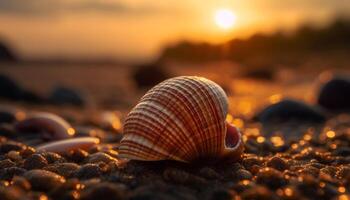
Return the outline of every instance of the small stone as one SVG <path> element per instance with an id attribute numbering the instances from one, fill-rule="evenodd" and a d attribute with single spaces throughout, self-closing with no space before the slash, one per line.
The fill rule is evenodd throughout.
<path id="1" fill-rule="evenodd" d="M 72 89 L 73 88 L 64 87 L 60 86 L 62 87 L 58 87 L 53 90 L 49 98 L 49 101 L 52 103 L 59 105 L 69 105 L 80 106 L 84 106 L 87 102 L 85 97 L 80 91 Z"/>
<path id="2" fill-rule="evenodd" d="M 334 78 L 324 84 L 319 93 L 318 102 L 318 104 L 327 109 L 334 111 L 349 111 L 350 109 L 350 83 L 349 79 L 343 78 Z"/>
<path id="3" fill-rule="evenodd" d="M 252 179 L 253 176 L 252 173 L 247 170 L 243 169 L 240 169 L 234 173 L 234 177 L 238 179 L 239 180 L 248 180 Z"/>
<path id="4" fill-rule="evenodd" d="M 102 171 L 100 167 L 98 165 L 94 164 L 85 164 L 76 172 L 75 176 L 80 179 L 89 179 L 97 177 L 100 177 L 102 175 Z"/>
<path id="5" fill-rule="evenodd" d="M 24 149 L 24 145 L 20 143 L 18 143 L 9 141 L 1 144 L 0 145 L 0 154 L 4 154 L 9 152 L 12 151 L 18 151 Z"/>
<path id="6" fill-rule="evenodd" d="M 272 189 L 276 189 L 282 187 L 287 183 L 283 177 L 283 176 L 281 172 L 272 168 L 264 168 L 258 172 L 256 176 L 257 176 L 256 182 L 259 184 L 261 184 L 266 185 L 266 186 L 271 188 Z"/>
<path id="7" fill-rule="evenodd" d="M 117 162 L 117 159 L 116 159 L 111 156 L 107 154 L 102 152 L 97 152 L 99 153 L 96 153 L 89 155 L 88 159 L 87 157 L 87 162 L 92 163 L 96 163 L 103 162 L 107 164 L 110 162 Z"/>
<path id="8" fill-rule="evenodd" d="M 326 119 L 324 115 L 321 111 L 317 109 L 307 105 L 301 102 L 293 100 L 284 100 L 274 104 L 270 105 L 258 114 L 256 118 L 264 124 L 281 123 L 293 120 L 302 122 L 323 123 Z"/>
<path id="9" fill-rule="evenodd" d="M 24 177 L 31 183 L 33 190 L 44 191 L 48 191 L 54 188 L 59 186 L 63 183 L 65 182 L 65 178 L 55 173 L 49 171 L 37 169 L 36 169 L 28 171 L 24 175 Z"/>
<path id="10" fill-rule="evenodd" d="M 183 184 L 187 182 L 190 177 L 190 174 L 184 171 L 178 169 L 172 168 L 166 168 L 163 173 L 163 177 L 165 180 L 177 183 Z"/>
<path id="11" fill-rule="evenodd" d="M 58 174 L 66 178 L 68 178 L 70 177 L 77 172 L 78 169 L 79 171 L 80 166 L 74 163 L 58 163 L 51 165 L 44 168 L 44 170 L 47 170 Z"/>
<path id="12" fill-rule="evenodd" d="M 15 167 L 17 165 L 9 159 L 4 159 L 6 160 L 1 160 L 0 163 L 0 169 L 3 169 L 11 167 Z"/>
<path id="13" fill-rule="evenodd" d="M 4 169 L 0 170 L 0 179 L 3 180 L 9 180 L 13 178 L 15 176 L 19 176 L 25 173 L 26 171 L 25 169 L 18 167 L 11 167 Z"/>
<path id="14" fill-rule="evenodd" d="M 31 185 L 28 180 L 27 180 L 24 178 L 19 176 L 15 176 L 12 180 L 12 185 L 20 188 L 24 190 L 29 191 L 31 189 Z"/>
<path id="15" fill-rule="evenodd" d="M 7 157 L 14 161 L 18 161 L 22 160 L 22 158 L 19 152 L 17 151 L 11 151 L 7 153 Z"/>
<path id="16" fill-rule="evenodd" d="M 24 168 L 29 170 L 34 169 L 40 169 L 48 165 L 48 162 L 42 155 L 38 154 L 33 154 L 24 161 Z"/>
<path id="17" fill-rule="evenodd" d="M 52 152 L 45 152 L 40 154 L 44 157 L 45 157 L 45 158 L 48 162 L 49 164 L 56 163 L 61 163 L 66 162 L 66 159 L 60 155 L 56 153 Z"/>
<path id="18" fill-rule="evenodd" d="M 266 165 L 269 167 L 276 169 L 280 171 L 284 171 L 284 170 L 288 169 L 289 166 L 288 166 L 287 162 L 283 159 L 279 157 L 275 157 L 277 156 L 271 158 L 267 161 Z"/>
<path id="19" fill-rule="evenodd" d="M 203 167 L 205 168 L 200 169 L 199 174 L 205 178 L 210 179 L 220 179 L 222 178 L 216 171 L 211 168 L 207 167 Z"/>
<path id="20" fill-rule="evenodd" d="M 71 161 L 76 163 L 80 163 L 84 161 L 89 155 L 89 153 L 83 150 L 79 149 L 77 150 L 73 150 L 68 153 L 67 153 L 66 157 Z"/>
<path id="21" fill-rule="evenodd" d="M 276 195 L 270 190 L 267 188 L 263 186 L 255 186 L 257 187 L 250 188 L 246 190 L 242 193 L 241 194 L 241 198 L 245 200 L 276 200 L 278 199 Z"/>
<path id="22" fill-rule="evenodd" d="M 120 200 L 125 199 L 126 195 L 124 195 L 125 186 L 124 188 L 124 186 L 120 184 L 105 183 L 102 183 L 95 185 L 92 187 L 85 190 L 81 193 L 81 200 L 90 200 L 103 199 L 116 200 Z"/>
<path id="23" fill-rule="evenodd" d="M 262 163 L 263 162 L 256 157 L 251 157 L 249 158 L 244 158 L 242 163 L 245 168 L 249 170 L 255 165 L 256 165 L 260 166 Z"/>

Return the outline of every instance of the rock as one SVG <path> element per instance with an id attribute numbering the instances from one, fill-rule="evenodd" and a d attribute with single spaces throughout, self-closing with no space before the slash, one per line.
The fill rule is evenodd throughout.
<path id="1" fill-rule="evenodd" d="M 11 78 L 6 75 L 2 74 L 0 74 L 0 97 L 3 98 L 13 100 L 20 100 L 23 94 L 23 90 L 19 84 L 18 84 Z"/>
<path id="2" fill-rule="evenodd" d="M 256 182 L 259 184 L 265 185 L 270 188 L 272 189 L 276 189 L 282 187 L 287 184 L 286 180 L 283 177 L 282 173 L 279 171 L 272 168 L 265 168 L 261 170 L 257 173 L 257 175 Z"/>
<path id="3" fill-rule="evenodd" d="M 266 166 L 267 164 L 267 166 L 278 170 L 283 172 L 284 170 L 289 168 L 288 164 L 287 163 L 284 159 L 283 159 L 279 157 L 275 156 L 271 158 L 267 161 Z"/>
<path id="4" fill-rule="evenodd" d="M 96 153 L 89 155 L 88 160 L 87 162 L 92 163 L 96 163 L 103 162 L 107 164 L 110 162 L 117 162 L 117 159 L 116 159 L 111 156 L 107 154 L 102 152 L 97 152 L 99 153 Z"/>
<path id="5" fill-rule="evenodd" d="M 9 180 L 13 178 L 15 176 L 19 176 L 26 172 L 26 170 L 22 168 L 16 167 L 11 167 L 9 168 L 8 168 L 0 170 L 0 179 L 3 180 Z"/>
<path id="6" fill-rule="evenodd" d="M 17 151 L 22 150 L 26 148 L 23 144 L 15 142 L 7 141 L 9 142 L 1 143 L 0 146 L 0 153 L 2 154 L 7 153 L 11 151 Z"/>
<path id="7" fill-rule="evenodd" d="M 323 107 L 329 110 L 334 111 L 350 111 L 350 80 L 348 79 L 338 78 L 334 78 L 323 85 L 323 86 L 320 90 L 318 100 L 318 104 Z"/>
<path id="8" fill-rule="evenodd" d="M 65 178 L 55 173 L 49 171 L 36 169 L 35 170 L 27 171 L 28 172 L 24 173 L 24 177 L 31 183 L 33 190 L 46 191 L 48 191 L 54 188 L 59 186 L 65 182 Z"/>
<path id="9" fill-rule="evenodd" d="M 80 166 L 74 163 L 57 163 L 52 165 L 51 165 L 44 168 L 44 169 L 58 174 L 62 176 L 67 178 L 72 176 L 80 167 Z"/>
<path id="10" fill-rule="evenodd" d="M 237 170 L 237 171 L 233 173 L 235 178 L 237 178 L 239 180 L 248 180 L 252 179 L 253 175 L 248 170 L 241 169 Z"/>
<path id="11" fill-rule="evenodd" d="M 137 66 L 135 71 L 134 71 L 132 76 L 136 83 L 139 89 L 140 88 L 148 88 L 152 87 L 161 82 L 171 77 L 172 76 L 161 67 L 161 66 L 153 64 L 147 64 L 149 65 L 145 65 Z"/>
<path id="12" fill-rule="evenodd" d="M 105 183 L 101 183 L 94 186 L 83 191 L 81 195 L 81 200 L 93 200 L 97 199 L 104 200 L 119 200 L 126 199 L 126 197 L 124 194 L 124 192 L 125 188 L 120 184 Z"/>
<path id="13" fill-rule="evenodd" d="M 79 91 L 75 90 L 71 88 L 65 87 L 58 87 L 54 89 L 49 97 L 49 101 L 54 104 L 61 105 L 66 105 L 83 106 L 87 103 L 86 99 L 83 94 Z"/>
<path id="14" fill-rule="evenodd" d="M 16 121 L 24 118 L 25 117 L 25 113 L 22 111 L 14 107 L 8 106 L 0 106 L 0 123 L 12 123 Z"/>
<path id="15" fill-rule="evenodd" d="M 0 42 L 0 61 L 12 62 L 17 60 L 16 56 L 15 55 L 10 49 L 9 47 L 4 44 L 5 43 Z"/>
<path id="16" fill-rule="evenodd" d="M 25 160 L 23 165 L 25 169 L 31 170 L 32 169 L 41 169 L 47 165 L 48 163 L 48 161 L 42 155 L 38 154 L 34 154 L 30 156 Z"/>
<path id="17" fill-rule="evenodd" d="M 1 160 L 0 163 L 0 169 L 11 168 L 9 167 L 14 167 L 17 165 L 9 159 L 4 159 L 6 160 Z"/>
<path id="18" fill-rule="evenodd" d="M 97 177 L 100 177 L 102 175 L 102 171 L 100 167 L 98 165 L 94 164 L 85 164 L 87 165 L 83 165 L 74 175 L 80 179 L 89 179 Z"/>
<path id="19" fill-rule="evenodd" d="M 303 103 L 295 100 L 284 100 L 274 104 L 273 104 L 262 110 L 256 117 L 257 120 L 265 124 L 277 123 L 281 123 L 290 121 L 294 120 L 294 121 L 314 123 L 321 123 L 325 122 L 326 118 L 323 113 L 319 110 Z"/>
<path id="20" fill-rule="evenodd" d="M 23 88 L 12 79 L 6 75 L 0 74 L 0 98 L 1 98 L 18 101 L 24 101 L 32 103 L 35 103 L 42 102 L 42 98 L 38 95 L 35 93 L 31 91 L 29 91 Z"/>

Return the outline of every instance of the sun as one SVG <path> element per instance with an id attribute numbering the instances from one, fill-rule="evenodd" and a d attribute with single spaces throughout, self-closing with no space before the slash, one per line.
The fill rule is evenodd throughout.
<path id="1" fill-rule="evenodd" d="M 220 9 L 216 11 L 214 15 L 214 19 L 217 26 L 223 29 L 228 30 L 226 29 L 231 29 L 235 24 L 236 20 L 236 16 L 231 10 L 227 9 Z"/>

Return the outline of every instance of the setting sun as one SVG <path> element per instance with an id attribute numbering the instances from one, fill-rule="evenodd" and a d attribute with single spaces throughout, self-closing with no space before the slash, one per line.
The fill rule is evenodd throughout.
<path id="1" fill-rule="evenodd" d="M 233 27 L 235 23 L 236 19 L 236 17 L 234 13 L 231 10 L 227 9 L 220 9 L 216 11 L 214 16 L 215 22 L 217 26 L 223 29 L 229 29 Z"/>

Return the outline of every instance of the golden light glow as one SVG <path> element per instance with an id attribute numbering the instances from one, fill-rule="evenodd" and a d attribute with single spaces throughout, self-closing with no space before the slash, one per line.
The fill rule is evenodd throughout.
<path id="1" fill-rule="evenodd" d="M 270 139 L 274 146 L 279 147 L 284 145 L 284 141 L 283 138 L 282 138 L 279 136 L 274 136 L 270 138 Z"/>
<path id="2" fill-rule="evenodd" d="M 349 200 L 349 199 L 348 195 L 343 194 L 339 196 L 338 199 L 341 200 Z"/>
<path id="3" fill-rule="evenodd" d="M 282 95 L 280 94 L 275 94 L 269 97 L 269 99 L 270 103 L 274 104 L 280 102 L 282 98 Z"/>
<path id="4" fill-rule="evenodd" d="M 72 128 L 68 128 L 67 131 L 70 136 L 73 136 L 75 134 L 75 130 Z"/>
<path id="5" fill-rule="evenodd" d="M 233 27 L 236 21 L 236 16 L 231 10 L 227 9 L 220 9 L 216 11 L 214 16 L 215 22 L 217 26 L 223 29 L 229 29 Z"/>
<path id="6" fill-rule="evenodd" d="M 263 143 L 265 140 L 265 138 L 261 136 L 258 136 L 260 137 L 256 137 L 258 138 L 256 139 L 258 143 Z"/>
<path id="7" fill-rule="evenodd" d="M 338 188 L 338 190 L 340 193 L 344 193 L 346 190 L 346 188 L 342 186 Z"/>
<path id="8" fill-rule="evenodd" d="M 286 188 L 284 191 L 286 196 L 292 196 L 293 194 L 293 190 L 290 188 Z"/>
<path id="9" fill-rule="evenodd" d="M 328 138 L 334 138 L 335 136 L 335 132 L 333 131 L 328 131 L 326 134 Z"/>

